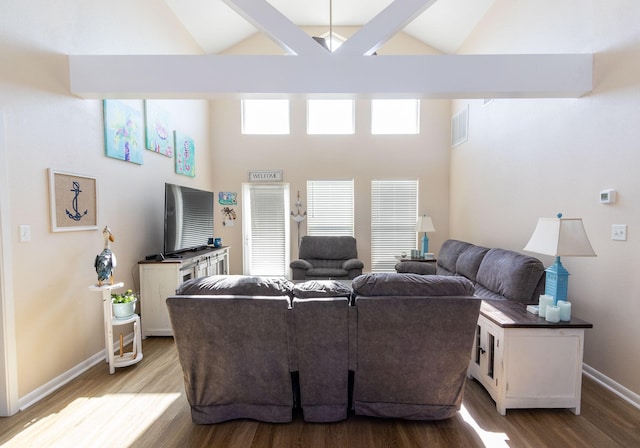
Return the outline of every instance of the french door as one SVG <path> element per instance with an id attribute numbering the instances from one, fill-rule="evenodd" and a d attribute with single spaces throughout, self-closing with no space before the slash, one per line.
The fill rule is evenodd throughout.
<path id="1" fill-rule="evenodd" d="M 290 258 L 290 197 L 289 184 L 280 183 L 268 184 L 245 183 L 243 187 L 243 274 L 248 275 L 271 276 L 288 277 Z"/>

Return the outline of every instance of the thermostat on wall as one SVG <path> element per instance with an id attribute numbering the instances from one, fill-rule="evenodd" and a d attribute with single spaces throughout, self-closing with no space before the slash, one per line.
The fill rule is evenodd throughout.
<path id="1" fill-rule="evenodd" d="M 610 204 L 615 203 L 616 191 L 613 189 L 605 189 L 607 190 L 602 190 L 600 193 L 600 203 L 606 204 Z"/>

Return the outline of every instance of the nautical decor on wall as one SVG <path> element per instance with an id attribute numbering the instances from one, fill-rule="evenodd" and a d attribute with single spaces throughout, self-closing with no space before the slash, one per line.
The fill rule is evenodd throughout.
<path id="1" fill-rule="evenodd" d="M 223 225 L 226 226 L 233 226 L 235 221 L 237 217 L 236 213 L 234 209 L 229 207 L 225 207 L 222 209 L 223 217 Z"/>
<path id="2" fill-rule="evenodd" d="M 51 228 L 51 232 L 89 230 L 98 230 L 97 193 L 97 182 L 96 178 L 49 169 L 49 185 Z"/>
<path id="3" fill-rule="evenodd" d="M 149 100 L 145 100 L 144 104 L 145 120 L 145 147 L 150 150 L 172 158 L 174 151 L 174 142 L 169 112 L 162 107 L 157 101 Z"/>
<path id="4" fill-rule="evenodd" d="M 175 169 L 176 173 L 192 177 L 195 177 L 195 145 L 193 139 L 177 131 L 174 131 L 175 147 Z"/>
<path id="5" fill-rule="evenodd" d="M 300 194 L 299 189 L 297 193 L 297 198 L 295 204 L 297 210 L 295 214 L 291 211 L 292 218 L 297 224 L 298 248 L 300 245 L 301 240 L 300 231 L 300 224 L 305 220 L 307 216 L 307 212 L 305 211 L 301 213 L 302 202 L 300 198 Z"/>
<path id="6" fill-rule="evenodd" d="M 96 256 L 94 263 L 98 278 L 98 286 L 102 286 L 103 282 L 109 281 L 109 284 L 114 285 L 113 276 L 113 271 L 117 265 L 116 256 L 111 250 L 110 243 L 116 241 L 108 226 L 105 226 L 103 230 L 104 244 L 104 248 L 101 253 Z"/>
<path id="7" fill-rule="evenodd" d="M 142 148 L 144 143 L 142 111 L 137 109 L 122 101 L 116 100 L 104 100 L 104 117 L 105 151 L 107 156 L 118 159 L 139 164 L 143 164 L 142 155 Z"/>

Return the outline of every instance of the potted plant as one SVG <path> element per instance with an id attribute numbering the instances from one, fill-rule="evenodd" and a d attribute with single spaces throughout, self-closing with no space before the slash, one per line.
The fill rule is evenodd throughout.
<path id="1" fill-rule="evenodd" d="M 131 316 L 135 311 L 135 307 L 137 300 L 137 298 L 130 288 L 125 293 L 121 294 L 117 294 L 113 293 L 111 295 L 112 301 L 112 305 L 114 317 L 119 318 L 125 318 Z"/>

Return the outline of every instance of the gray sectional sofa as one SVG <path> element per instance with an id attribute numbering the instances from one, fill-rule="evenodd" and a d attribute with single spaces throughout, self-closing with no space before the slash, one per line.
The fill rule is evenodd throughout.
<path id="1" fill-rule="evenodd" d="M 457 240 L 451 239 L 442 244 L 436 263 L 405 261 L 397 263 L 395 267 L 397 272 L 408 273 L 454 276 L 462 276 L 474 283 L 474 295 L 485 299 L 500 300 L 511 300 L 529 304 L 537 303 L 540 295 L 544 293 L 545 281 L 545 271 L 542 262 L 536 258 L 508 250 L 496 248 L 488 248 Z"/>
<path id="2" fill-rule="evenodd" d="M 241 418 L 273 422 L 291 422 L 294 407 L 300 406 L 305 421 L 330 422 L 347 418 L 349 409 L 359 415 L 427 420 L 452 417 L 460 407 L 481 300 L 473 296 L 473 283 L 462 277 L 389 273 L 359 275 L 348 288 L 344 282 L 329 280 L 308 281 L 295 284 L 283 279 L 237 276 L 214 276 L 185 282 L 167 302 L 180 363 L 183 371 L 186 394 L 195 423 L 206 424 Z"/>

